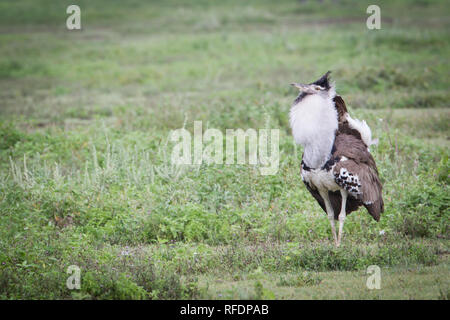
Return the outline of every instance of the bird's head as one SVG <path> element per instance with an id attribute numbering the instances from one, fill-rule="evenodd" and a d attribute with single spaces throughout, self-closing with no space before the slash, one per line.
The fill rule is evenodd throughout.
<path id="1" fill-rule="evenodd" d="M 291 85 L 297 88 L 304 96 L 318 94 L 322 96 L 326 96 L 335 95 L 334 89 L 334 85 L 330 82 L 329 76 L 331 72 L 331 71 L 326 72 L 321 78 L 314 82 L 308 84 L 296 83 L 291 83 Z"/>

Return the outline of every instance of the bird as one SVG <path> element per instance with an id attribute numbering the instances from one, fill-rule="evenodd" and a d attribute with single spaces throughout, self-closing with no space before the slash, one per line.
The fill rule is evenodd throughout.
<path id="1" fill-rule="evenodd" d="M 335 82 L 330 79 L 330 70 L 316 81 L 308 84 L 296 83 L 290 83 L 300 91 L 289 111 L 289 121 L 295 143 L 303 146 L 303 152 L 301 164 L 301 178 L 307 189 L 326 213 L 331 225 L 331 229 L 335 245 L 339 247 L 341 243 L 346 216 L 363 205 L 372 217 L 378 222 L 384 210 L 384 204 L 382 196 L 382 186 L 375 161 L 370 151 L 370 146 L 377 143 L 376 139 L 372 141 L 372 131 L 365 121 L 354 119 L 349 115 L 346 105 L 342 97 L 336 94 Z M 335 221 L 339 221 L 338 235 L 336 235 Z"/>

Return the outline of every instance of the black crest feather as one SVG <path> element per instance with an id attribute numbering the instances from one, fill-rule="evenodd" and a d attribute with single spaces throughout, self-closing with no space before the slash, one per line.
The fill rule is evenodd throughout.
<path id="1" fill-rule="evenodd" d="M 331 72 L 332 71 L 328 71 L 318 80 L 312 83 L 313 84 L 321 86 L 325 88 L 326 90 L 330 89 L 329 78 L 329 76 Z"/>

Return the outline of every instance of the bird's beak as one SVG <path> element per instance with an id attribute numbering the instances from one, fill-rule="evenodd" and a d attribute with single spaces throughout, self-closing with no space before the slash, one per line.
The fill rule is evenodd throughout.
<path id="1" fill-rule="evenodd" d="M 309 92 L 311 91 L 311 89 L 309 85 L 297 83 L 291 83 L 291 86 L 293 86 L 300 90 L 300 91 Z"/>

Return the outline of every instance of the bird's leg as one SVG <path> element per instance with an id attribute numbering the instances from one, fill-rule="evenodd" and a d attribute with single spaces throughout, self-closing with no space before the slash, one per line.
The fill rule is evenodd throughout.
<path id="1" fill-rule="evenodd" d="M 342 199 L 341 204 L 341 210 L 338 218 L 339 220 L 339 232 L 338 236 L 337 245 L 339 248 L 341 241 L 343 232 L 343 228 L 346 216 L 346 203 L 348 195 L 348 191 L 346 190 L 341 190 L 341 195 Z"/>
<path id="2" fill-rule="evenodd" d="M 334 212 L 331 203 L 329 199 L 328 191 L 324 190 L 326 191 L 321 191 L 319 192 L 321 196 L 324 200 L 327 213 L 329 221 L 330 221 L 332 232 L 335 244 L 336 245 L 338 245 L 337 239 L 336 232 L 334 217 Z"/>

